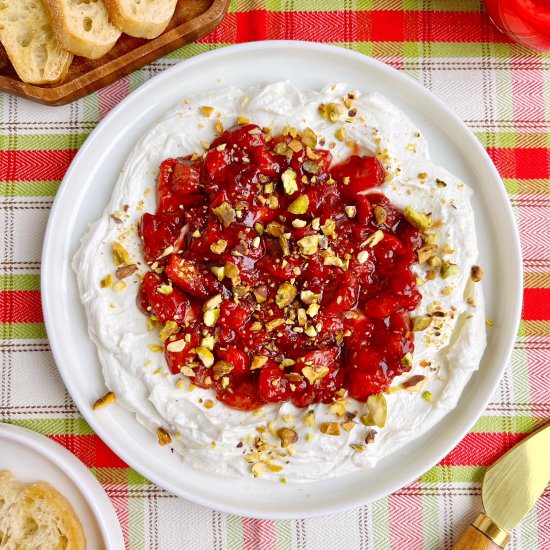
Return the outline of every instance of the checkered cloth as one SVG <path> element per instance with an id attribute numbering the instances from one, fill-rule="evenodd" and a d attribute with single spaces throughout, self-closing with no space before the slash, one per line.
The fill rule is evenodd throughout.
<path id="1" fill-rule="evenodd" d="M 550 151 L 550 57 L 513 44 L 493 27 L 476 0 L 232 0 L 229 13 L 220 28 L 197 43 L 181 49 L 101 91 L 66 107 L 48 108 L 0 93 L 0 420 L 24 426 L 53 438 L 74 453 L 93 471 L 112 499 L 124 532 L 128 549 L 226 549 L 269 550 L 367 549 L 384 550 L 448 549 L 481 507 L 479 482 L 487 465 L 550 416 Z M 182 59 L 231 43 L 264 39 L 298 39 L 332 43 L 375 57 L 408 74 L 443 99 L 475 133 L 493 159 L 503 179 L 520 228 L 524 255 L 525 285 L 523 318 L 511 361 L 485 412 L 462 442 L 445 459 L 416 482 L 379 501 L 336 516 L 300 521 L 260 521 L 223 514 L 184 501 L 154 485 L 130 469 L 105 446 L 81 417 L 58 376 L 45 333 L 40 302 L 39 277 L 42 239 L 50 207 L 65 171 L 84 139 L 110 109 L 147 79 Z M 513 537 L 509 549 L 550 549 L 550 494 L 547 490 Z"/>

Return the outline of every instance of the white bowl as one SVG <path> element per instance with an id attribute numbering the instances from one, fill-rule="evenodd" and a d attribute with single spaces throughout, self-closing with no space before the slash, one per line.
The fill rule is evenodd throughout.
<path id="1" fill-rule="evenodd" d="M 521 259 L 518 235 L 503 185 L 489 157 L 472 133 L 442 102 L 409 77 L 377 61 L 345 49 L 304 42 L 272 42 L 266 41 L 229 47 L 188 59 L 150 80 L 113 109 L 88 138 L 68 170 L 54 204 L 47 229 L 42 262 L 42 295 L 45 321 L 52 349 L 64 382 L 86 420 L 114 452 L 143 475 L 177 495 L 218 510 L 260 518 L 298 518 L 333 513 L 383 497 L 411 482 L 439 461 L 459 442 L 483 411 L 508 361 L 520 318 L 522 289 Z M 479 369 L 463 393 L 457 408 L 425 435 L 386 458 L 372 470 L 310 484 L 277 484 L 258 479 L 234 480 L 192 470 L 171 453 L 156 444 L 154 436 L 137 423 L 134 416 L 116 405 L 93 413 L 90 405 L 105 389 L 94 345 L 88 340 L 86 323 L 70 262 L 89 223 L 99 217 L 107 203 L 121 167 L 134 144 L 155 120 L 186 95 L 222 85 L 245 86 L 286 79 L 303 88 L 318 89 L 330 81 L 345 82 L 358 89 L 379 91 L 400 107 L 425 134 L 434 159 L 475 189 L 474 205 L 482 264 L 487 272 L 484 281 L 488 315 L 496 324 L 489 332 L 487 349 Z"/>
<path id="2" fill-rule="evenodd" d="M 46 481 L 61 493 L 70 503 L 82 524 L 88 548 L 93 549 L 104 548 L 108 550 L 118 550 L 125 547 L 121 528 L 111 502 L 99 482 L 80 460 L 60 445 L 40 434 L 17 426 L 0 423 L 0 470 L 9 470 L 18 480 L 28 483 L 40 481 Z"/>

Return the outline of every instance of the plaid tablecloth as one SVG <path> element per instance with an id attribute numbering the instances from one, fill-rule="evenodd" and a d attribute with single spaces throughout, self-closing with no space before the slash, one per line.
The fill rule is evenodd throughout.
<path id="1" fill-rule="evenodd" d="M 0 93 L 0 420 L 24 426 L 52 437 L 78 456 L 101 481 L 116 509 L 129 549 L 298 550 L 365 549 L 384 550 L 448 549 L 481 507 L 479 481 L 487 465 L 550 416 L 550 57 L 513 44 L 493 27 L 476 0 L 233 0 L 225 21 L 214 33 L 97 93 L 65 107 L 47 108 Z M 223 514 L 187 502 L 163 491 L 126 466 L 100 440 L 81 417 L 59 378 L 48 344 L 41 311 L 39 281 L 41 244 L 50 207 L 69 163 L 89 133 L 115 104 L 153 75 L 190 56 L 232 43 L 264 39 L 299 39 L 331 43 L 375 57 L 412 76 L 446 102 L 474 132 L 494 160 L 506 187 L 520 227 L 524 257 L 525 285 L 523 318 L 511 361 L 484 414 L 461 443 L 443 461 L 412 484 L 380 501 L 336 516 L 300 521 L 259 521 Z M 550 549 L 550 493 L 548 489 L 513 537 L 511 550 Z"/>

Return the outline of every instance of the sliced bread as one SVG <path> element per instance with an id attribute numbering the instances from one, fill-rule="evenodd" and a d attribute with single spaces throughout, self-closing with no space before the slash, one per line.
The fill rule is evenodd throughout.
<path id="1" fill-rule="evenodd" d="M 103 56 L 113 47 L 120 36 L 122 32 L 111 23 L 103 0 L 44 0 L 46 6 L 49 10 L 55 35 L 64 48 L 76 55 L 92 59 L 96 59 Z"/>
<path id="2" fill-rule="evenodd" d="M 115 26 L 125 33 L 131 36 L 151 39 L 156 37 L 162 33 L 170 21 L 174 13 L 177 2 L 177 0 L 104 0 L 106 6 L 111 20 Z"/>
<path id="3" fill-rule="evenodd" d="M 41 482 L 30 484 L 25 484 L 16 480 L 10 472 L 4 471 L 0 474 L 0 547 L 4 550 L 42 550 L 46 549 L 57 550 L 85 550 L 86 546 L 85 538 L 81 524 L 70 504 L 60 493 L 47 483 Z"/>
<path id="4" fill-rule="evenodd" d="M 41 0 L 0 0 L 0 40 L 10 61 L 21 80 L 28 83 L 41 84 L 58 81 L 65 76 L 73 59 L 73 55 L 64 49 L 56 38 L 52 30 L 49 16 Z"/>

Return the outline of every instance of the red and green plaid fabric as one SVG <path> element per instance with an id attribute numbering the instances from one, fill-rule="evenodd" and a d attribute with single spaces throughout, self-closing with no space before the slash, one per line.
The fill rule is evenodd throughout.
<path id="1" fill-rule="evenodd" d="M 114 503 L 129 549 L 273 550 L 364 549 L 385 550 L 448 549 L 481 507 L 479 482 L 487 465 L 550 415 L 550 57 L 518 46 L 496 31 L 476 0 L 233 0 L 224 23 L 213 33 L 193 45 L 187 46 L 97 93 L 65 107 L 47 108 L 0 93 L 0 421 L 17 424 L 50 436 L 78 456 L 97 476 Z M 81 417 L 58 376 L 46 338 L 40 302 L 39 278 L 41 245 L 48 214 L 60 181 L 75 153 L 97 123 L 119 101 L 153 75 L 190 56 L 233 43 L 268 39 L 298 39 L 330 43 L 376 57 L 413 77 L 444 100 L 475 133 L 493 159 L 503 179 L 520 229 L 524 257 L 525 283 L 523 318 L 511 361 L 484 414 L 461 443 L 448 456 L 416 482 L 379 501 L 336 516 L 299 521 L 263 521 L 240 518 L 205 509 L 168 494 L 127 467 L 100 440 Z M 550 549 L 550 494 L 547 490 L 512 538 L 511 550 Z"/>

